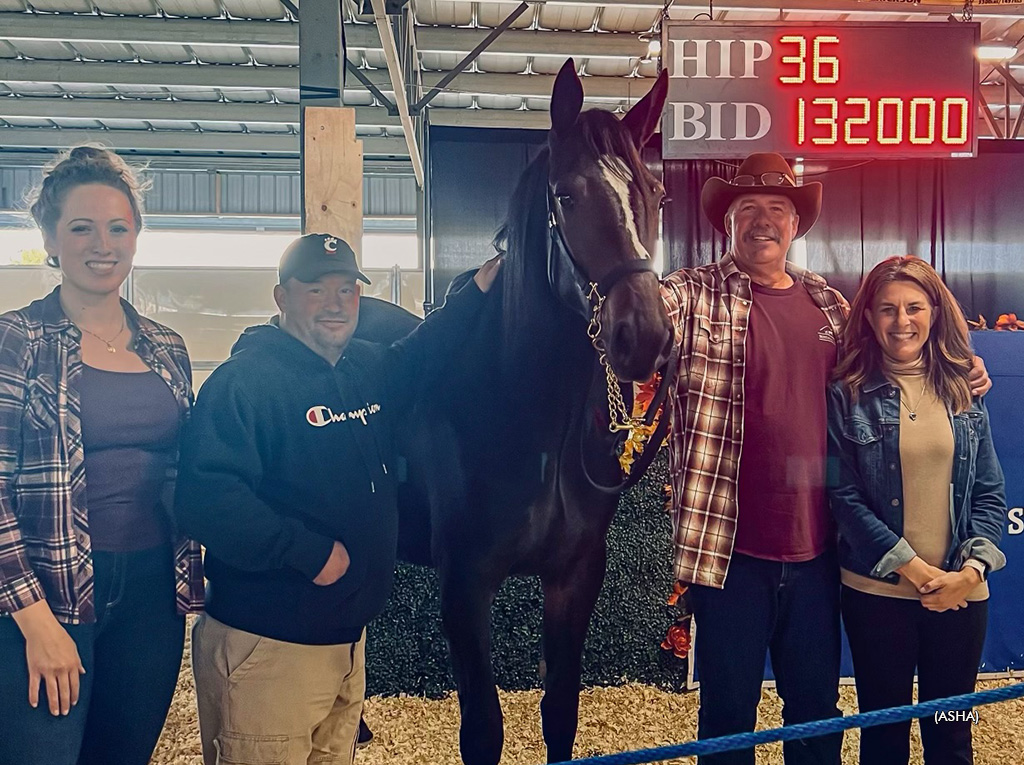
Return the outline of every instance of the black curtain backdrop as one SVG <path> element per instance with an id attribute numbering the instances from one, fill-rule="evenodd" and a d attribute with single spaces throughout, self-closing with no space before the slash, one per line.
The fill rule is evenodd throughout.
<path id="1" fill-rule="evenodd" d="M 733 178 L 738 163 L 727 163 L 710 160 L 695 160 L 689 161 L 669 160 L 663 162 L 664 183 L 668 200 L 663 211 L 663 244 L 666 257 L 666 272 L 708 264 L 718 259 L 727 249 L 726 237 L 718 232 L 701 212 L 700 197 L 702 186 L 711 177 Z"/>
<path id="2" fill-rule="evenodd" d="M 430 152 L 430 213 L 432 217 L 432 256 L 435 302 L 440 303 L 451 280 L 463 271 L 480 265 L 495 253 L 490 243 L 506 216 L 510 199 L 520 176 L 546 139 L 546 131 L 431 127 L 429 140 Z"/>
<path id="3" fill-rule="evenodd" d="M 806 237 L 808 265 L 851 298 L 864 275 L 881 260 L 890 255 L 914 254 L 930 262 L 942 275 L 971 318 L 983 313 L 992 325 L 999 313 L 1024 311 L 1024 146 L 1014 141 L 980 141 L 979 154 L 975 159 L 875 161 L 856 166 L 834 162 L 823 174 L 804 177 L 823 182 L 823 211 L 816 225 Z M 700 161 L 665 161 L 665 182 L 671 202 L 666 209 L 664 225 L 669 268 L 690 267 L 710 262 L 726 251 L 726 242 L 703 217 L 699 207 L 700 189 L 709 176 L 731 177 L 737 164 Z"/>
<path id="4" fill-rule="evenodd" d="M 998 313 L 1024 312 L 1024 144 L 1016 141 L 982 141 L 975 159 L 874 161 L 863 164 L 834 163 L 823 173 L 806 177 L 824 183 L 823 213 L 806 238 L 808 265 L 851 298 L 864 275 L 879 261 L 893 254 L 914 254 L 927 260 L 940 272 L 971 318 L 983 313 L 992 325 Z M 505 216 L 517 179 L 545 140 L 546 131 L 432 128 L 430 136 L 430 191 L 435 295 L 441 296 L 454 275 L 478 265 L 494 253 L 490 242 Z M 738 161 L 664 161 L 662 170 L 669 199 L 662 224 L 668 270 L 707 264 L 725 253 L 727 242 L 702 215 L 699 202 L 702 185 L 710 176 L 733 177 Z M 644 155 L 653 170 L 659 165 L 656 156 Z"/>
<path id="5" fill-rule="evenodd" d="M 432 255 L 435 302 L 440 303 L 449 283 L 459 273 L 479 265 L 495 253 L 491 244 L 497 230 L 504 221 L 519 177 L 546 142 L 547 130 L 482 129 L 431 127 L 429 139 L 429 188 L 432 222 Z M 642 158 L 653 173 L 660 178 L 662 172 L 659 146 L 649 144 L 642 152 Z"/>

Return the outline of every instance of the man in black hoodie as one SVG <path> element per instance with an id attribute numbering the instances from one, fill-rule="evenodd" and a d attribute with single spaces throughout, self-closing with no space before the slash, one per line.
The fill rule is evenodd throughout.
<path id="1" fill-rule="evenodd" d="M 364 693 L 364 627 L 384 606 L 392 586 L 398 528 L 394 433 L 397 415 L 417 382 L 439 374 L 463 327 L 474 317 L 495 278 L 501 260 L 490 260 L 467 285 L 406 338 L 388 348 L 352 339 L 358 319 L 360 280 L 367 283 L 348 244 L 336 237 L 314 233 L 293 241 L 282 257 L 274 296 L 281 313 L 270 324 L 246 329 L 231 354 L 201 389 L 183 445 L 177 489 L 176 514 L 182 531 L 206 546 L 207 610 L 193 628 L 192 652 L 205 764 L 272 762 L 304 765 L 308 762 L 348 765 L 353 758 Z"/>

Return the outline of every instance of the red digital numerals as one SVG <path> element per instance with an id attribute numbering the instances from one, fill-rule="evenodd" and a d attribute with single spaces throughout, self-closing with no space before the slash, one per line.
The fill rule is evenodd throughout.
<path id="1" fill-rule="evenodd" d="M 796 146 L 868 145 L 872 139 L 880 146 L 907 145 L 932 146 L 938 142 L 950 146 L 965 146 L 969 140 L 968 117 L 971 112 L 968 98 L 952 97 L 942 99 L 922 98 L 903 99 L 894 97 L 868 98 L 847 98 L 841 101 L 834 98 L 807 99 L 799 97 L 796 106 Z"/>
<path id="2" fill-rule="evenodd" d="M 932 98 L 928 97 L 885 97 L 797 97 L 795 123 L 797 147 L 865 146 L 873 143 L 878 146 L 932 146 L 938 143 L 953 147 L 967 145 L 970 139 L 968 120 L 972 112 L 969 100 L 963 97 Z M 809 38 L 797 34 L 780 37 L 782 71 L 778 81 L 784 85 L 834 85 L 839 83 L 840 63 L 836 48 L 840 39 L 833 34 Z"/>

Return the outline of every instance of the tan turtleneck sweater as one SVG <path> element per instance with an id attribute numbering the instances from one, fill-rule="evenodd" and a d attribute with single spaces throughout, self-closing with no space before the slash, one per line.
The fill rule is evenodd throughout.
<path id="1" fill-rule="evenodd" d="M 952 540 L 953 494 L 952 484 L 954 445 L 952 426 L 946 405 L 940 401 L 927 383 L 922 367 L 918 364 L 891 366 L 885 371 L 890 380 L 900 387 L 900 416 L 899 443 L 903 488 L 903 536 L 918 555 L 927 563 L 942 569 Z M 919 599 L 920 595 L 914 585 L 902 575 L 897 585 L 856 574 L 842 569 L 842 582 L 853 589 L 870 594 L 906 599 Z M 988 599 L 988 585 L 983 582 L 967 595 L 968 602 Z"/>

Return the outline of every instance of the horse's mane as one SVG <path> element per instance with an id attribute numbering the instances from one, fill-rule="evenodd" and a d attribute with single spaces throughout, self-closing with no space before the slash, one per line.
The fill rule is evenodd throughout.
<path id="1" fill-rule="evenodd" d="M 502 279 L 503 291 L 502 334 L 506 366 L 520 367 L 525 353 L 544 365 L 553 359 L 544 359 L 543 345 L 555 353 L 583 333 L 581 319 L 560 304 L 548 285 L 546 253 L 548 231 L 547 206 L 550 154 L 546 145 L 526 168 L 513 194 L 507 218 L 494 238 L 494 247 L 505 254 Z M 603 110 L 590 110 L 581 113 L 576 123 L 574 139 L 582 143 L 585 152 L 596 162 L 604 158 L 617 158 L 619 162 L 610 164 L 613 170 L 622 174 L 625 169 L 634 180 L 650 173 L 644 166 L 630 133 L 613 114 Z"/>

